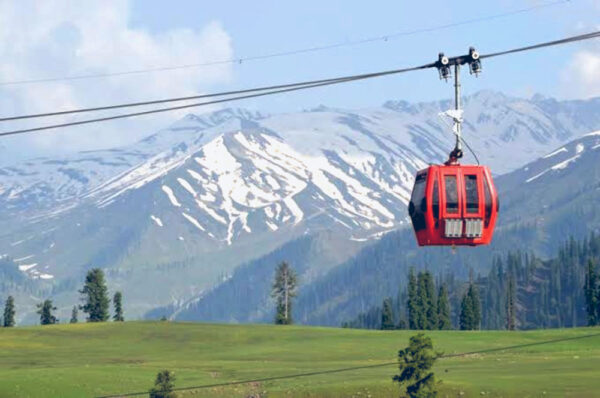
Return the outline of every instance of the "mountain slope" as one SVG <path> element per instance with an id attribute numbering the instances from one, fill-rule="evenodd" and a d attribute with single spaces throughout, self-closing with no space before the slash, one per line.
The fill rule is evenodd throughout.
<path id="1" fill-rule="evenodd" d="M 541 158 L 509 174 L 498 178 L 499 194 L 502 198 L 503 213 L 501 230 L 526 227 L 534 230 L 538 238 L 533 244 L 543 252 L 547 253 L 552 252 L 558 242 L 571 236 L 582 240 L 591 230 L 596 230 L 600 225 L 600 153 L 600 132 L 587 134 L 547 154 Z"/>
<path id="2" fill-rule="evenodd" d="M 324 232 L 340 234 L 348 242 L 367 242 L 406 224 L 406 205 L 415 171 L 429 163 L 443 161 L 453 139 L 437 114 L 450 106 L 448 101 L 410 105 L 404 102 L 389 102 L 381 107 L 353 111 L 321 107 L 312 111 L 269 116 L 241 110 L 225 110 L 201 117 L 192 115 L 130 147 L 76 154 L 62 159 L 36 159 L 20 165 L 0 167 L 0 216 L 5 222 L 5 232 L 0 237 L 0 254 L 12 257 L 26 276 L 50 285 L 64 312 L 77 300 L 76 288 L 86 270 L 95 265 L 105 269 L 113 287 L 129 291 L 130 315 L 136 317 L 155 307 L 189 300 L 211 289 L 239 265 L 262 256 L 303 235 Z M 465 136 L 497 173 L 511 170 L 563 143 L 579 133 L 600 128 L 600 117 L 592 110 L 598 99 L 585 102 L 559 102 L 543 99 L 523 100 L 483 91 L 464 100 L 467 107 Z M 511 153 L 511 162 L 506 161 L 504 153 Z"/>
<path id="3" fill-rule="evenodd" d="M 314 281 L 302 285 L 295 308 L 296 318 L 303 323 L 336 326 L 380 304 L 385 297 L 394 296 L 405 286 L 409 267 L 428 269 L 437 274 L 450 274 L 459 279 L 467 279 L 471 267 L 476 274 L 486 275 L 492 264 L 492 257 L 514 250 L 533 251 L 543 257 L 556 255 L 556 248 L 571 236 L 582 240 L 592 231 L 600 231 L 600 133 L 590 133 L 570 142 L 522 168 L 495 179 L 501 201 L 501 209 L 496 233 L 491 247 L 459 248 L 452 256 L 449 248 L 417 248 L 411 229 L 406 228 L 392 232 L 363 249 L 347 261 Z M 227 289 L 232 290 L 246 279 L 242 274 L 234 273 L 231 280 L 220 286 L 222 305 L 227 305 Z M 212 320 L 211 314 L 191 311 L 185 319 Z M 198 300 L 196 307 L 209 306 L 212 302 L 210 296 Z M 265 306 L 258 301 L 249 311 L 253 313 L 265 310 Z M 548 271 L 539 266 L 540 278 Z M 262 321 L 270 321 L 266 316 Z"/>

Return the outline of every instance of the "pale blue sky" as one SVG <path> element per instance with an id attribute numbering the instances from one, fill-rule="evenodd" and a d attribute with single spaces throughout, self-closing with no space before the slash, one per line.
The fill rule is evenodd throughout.
<path id="1" fill-rule="evenodd" d="M 235 57 L 240 57 L 307 47 L 441 25 L 520 9 L 553 1 L 517 1 L 513 0 L 491 1 L 319 1 L 309 0 L 298 2 L 268 0 L 260 1 L 194 1 L 170 2 L 139 0 L 134 3 L 131 24 L 151 30 L 163 30 L 181 26 L 194 28 L 215 20 L 219 21 L 231 37 Z M 596 29 L 600 22 L 600 2 L 596 0 L 573 0 L 568 2 L 505 18 L 393 39 L 387 41 L 341 48 L 319 52 L 250 62 L 234 66 L 232 83 L 213 88 L 241 87 L 365 72 L 420 64 L 434 60 L 439 50 L 451 55 L 463 54 L 471 44 L 484 53 L 549 40 Z M 465 93 L 483 89 L 494 89 L 516 95 L 529 96 L 535 92 L 558 97 L 578 97 L 592 94 L 579 89 L 568 89 L 567 69 L 573 54 L 582 49 L 595 47 L 590 43 L 573 45 L 491 60 L 484 63 L 484 74 L 477 79 L 467 77 L 464 82 Z M 388 99 L 404 99 L 409 101 L 434 100 L 451 94 L 451 88 L 438 80 L 435 71 L 424 71 L 402 76 L 395 76 L 345 86 L 252 101 L 244 104 L 268 110 L 290 110 L 322 104 L 343 107 L 355 107 L 377 105 Z"/>
<path id="2" fill-rule="evenodd" d="M 267 0 L 242 1 L 146 0 L 75 1 L 71 0 L 15 0 L 0 2 L 0 82 L 127 71 L 268 54 L 427 28 L 510 12 L 537 5 L 555 3 L 561 0 L 439 1 L 381 1 L 304 0 L 300 2 Z M 0 113 L 8 116 L 180 96 L 399 68 L 433 62 L 440 50 L 449 55 L 464 54 L 472 44 L 483 54 L 600 29 L 600 0 L 572 0 L 528 12 L 492 20 L 370 43 L 284 57 L 168 72 L 85 80 L 62 81 L 20 85 L 0 85 Z M 535 93 L 562 98 L 582 98 L 600 95 L 600 40 L 485 60 L 483 74 L 477 79 L 464 74 L 463 88 L 466 95 L 482 89 L 498 90 L 510 95 L 529 97 Z M 435 69 L 223 105 L 249 108 L 270 113 L 296 111 L 321 105 L 343 108 L 378 106 L 387 100 L 425 101 L 451 98 L 452 86 L 439 81 Z M 21 158 L 130 144 L 170 124 L 188 112 L 201 113 L 218 108 L 200 108 L 179 112 L 162 114 L 7 138 L 0 141 L 0 163 Z M 1 131 L 83 119 L 88 114 L 70 117 L 1 123 Z"/>

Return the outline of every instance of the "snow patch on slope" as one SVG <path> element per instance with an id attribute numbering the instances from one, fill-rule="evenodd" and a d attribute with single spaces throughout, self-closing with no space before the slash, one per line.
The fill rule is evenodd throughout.
<path id="1" fill-rule="evenodd" d="M 163 192 L 167 195 L 172 205 L 176 207 L 181 207 L 181 203 L 177 200 L 173 191 L 169 186 L 165 185 L 163 185 L 162 188 Z"/>
<path id="2" fill-rule="evenodd" d="M 567 152 L 567 149 L 564 147 L 562 147 L 542 157 L 545 158 L 543 159 L 549 158 L 558 154 L 562 152 Z"/>
<path id="3" fill-rule="evenodd" d="M 201 231 L 205 231 L 205 229 L 195 218 L 184 212 L 182 212 L 182 215 L 191 223 L 197 228 L 201 230 Z"/>
<path id="4" fill-rule="evenodd" d="M 163 223 L 161 219 L 159 217 L 152 215 L 150 215 L 150 217 L 159 227 L 163 227 Z"/>

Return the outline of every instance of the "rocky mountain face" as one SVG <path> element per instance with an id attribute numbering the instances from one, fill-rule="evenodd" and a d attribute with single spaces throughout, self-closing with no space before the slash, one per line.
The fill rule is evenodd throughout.
<path id="1" fill-rule="evenodd" d="M 490 247 L 460 248 L 453 252 L 448 248 L 417 248 L 411 228 L 401 228 L 366 246 L 345 262 L 302 284 L 294 309 L 297 322 L 321 325 L 338 326 L 343 322 L 380 305 L 384 298 L 396 296 L 406 285 L 406 277 L 410 268 L 427 269 L 449 280 L 466 281 L 470 275 L 485 277 L 496 260 L 509 252 L 538 256 L 543 259 L 554 257 L 565 241 L 586 239 L 592 231 L 600 234 L 600 132 L 593 132 L 576 139 L 515 171 L 495 178 L 501 201 L 501 209 L 493 243 Z M 306 240 L 288 242 L 285 252 L 276 251 L 238 268 L 228 280 L 209 292 L 167 314 L 177 320 L 205 320 L 242 322 L 271 321 L 273 310 L 269 295 L 269 284 L 277 262 L 287 258 L 302 276 L 306 272 L 307 256 L 310 250 L 297 248 L 308 246 Z M 535 276 L 526 279 L 522 274 L 528 290 L 522 291 L 520 301 L 530 303 L 544 297 L 550 283 L 561 285 L 555 270 L 564 269 L 566 274 L 570 265 L 555 259 L 549 263 L 536 260 Z M 580 293 L 585 262 L 581 262 L 579 269 L 580 278 L 574 282 L 572 274 L 561 283 L 570 283 L 572 293 Z M 542 327 L 534 316 L 523 323 L 523 327 Z M 561 324 L 559 319 L 553 319 L 554 328 Z M 248 285 L 248 280 L 256 276 L 262 276 Z M 231 307 L 236 311 L 222 311 Z M 493 293 L 485 291 L 486 298 Z M 577 313 L 583 313 L 582 306 Z M 298 251 L 302 256 L 294 256 Z"/>
<path id="2" fill-rule="evenodd" d="M 454 139 L 438 114 L 451 106 L 448 101 L 414 104 L 393 100 L 380 107 L 358 110 L 345 110 L 322 107 L 310 111 L 270 116 L 239 109 L 228 109 L 201 116 L 191 115 L 129 147 L 79 153 L 60 159 L 42 158 L 0 168 L 0 217 L 4 222 L 0 239 L 0 255 L 12 258 L 21 273 L 41 284 L 66 310 L 72 306 L 83 273 L 94 265 L 105 269 L 113 288 L 127 291 L 129 312 L 134 318 L 155 307 L 189 300 L 227 279 L 239 264 L 258 258 L 299 237 L 326 232 L 347 243 L 346 255 L 331 257 L 340 263 L 350 257 L 358 248 L 407 223 L 406 210 L 414 173 L 429 163 L 443 161 Z M 499 93 L 481 92 L 465 99 L 465 137 L 484 163 L 489 164 L 497 175 L 514 170 L 580 135 L 600 128 L 599 100 L 561 102 L 540 97 L 528 100 L 507 97 Z"/>

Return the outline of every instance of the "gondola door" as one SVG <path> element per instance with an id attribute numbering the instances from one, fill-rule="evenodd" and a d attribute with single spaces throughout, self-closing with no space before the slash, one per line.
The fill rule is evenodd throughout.
<path id="1" fill-rule="evenodd" d="M 440 174 L 441 202 L 441 217 L 443 236 L 446 239 L 459 239 L 462 237 L 463 225 L 463 206 L 460 188 L 462 185 L 462 175 L 459 168 L 450 166 L 451 167 L 440 167 Z"/>
<path id="2" fill-rule="evenodd" d="M 482 167 L 463 167 L 460 172 L 463 182 L 461 186 L 463 190 L 462 194 L 463 200 L 461 208 L 463 215 L 463 237 L 469 240 L 478 239 L 482 238 L 483 232 L 483 224 L 485 207 L 483 199 L 484 197 L 484 188 L 483 184 L 484 178 Z"/>

